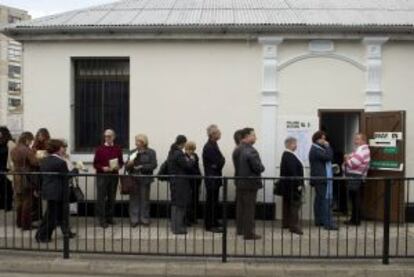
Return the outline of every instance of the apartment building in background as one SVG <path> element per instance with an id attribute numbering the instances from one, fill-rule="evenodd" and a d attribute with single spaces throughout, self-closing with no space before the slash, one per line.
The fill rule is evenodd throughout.
<path id="1" fill-rule="evenodd" d="M 23 125 L 23 108 L 22 73 L 22 45 L 18 42 L 0 33 L 0 125 L 7 125 L 11 130 L 13 134 L 18 134 L 22 131 Z M 27 11 L 6 6 L 0 4 L 0 27 L 6 25 L 20 22 L 31 19 Z"/>

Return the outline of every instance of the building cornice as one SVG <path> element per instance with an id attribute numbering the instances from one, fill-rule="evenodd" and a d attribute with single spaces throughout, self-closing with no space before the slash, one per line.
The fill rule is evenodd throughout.
<path id="1" fill-rule="evenodd" d="M 414 28 L 410 26 L 331 26 L 277 25 L 230 25 L 182 26 L 177 25 L 161 26 L 65 26 L 61 27 L 57 26 L 45 27 L 18 27 L 10 25 L 3 27 L 0 31 L 9 36 L 17 40 L 78 40 L 83 39 L 96 40 L 121 39 L 125 40 L 130 39 L 147 39 L 152 38 L 165 39 L 180 39 L 184 37 L 195 39 L 235 39 L 244 39 L 249 38 L 281 36 L 287 39 L 342 39 L 346 38 L 353 39 L 362 39 L 366 37 L 377 37 L 380 39 L 385 36 L 391 38 L 401 38 L 414 40 Z"/>
<path id="2" fill-rule="evenodd" d="M 50 35 L 46 34 L 40 35 L 21 34 L 12 36 L 12 38 L 20 42 L 41 41 L 124 41 L 139 41 L 170 40 L 174 41 L 179 40 L 204 40 L 208 41 L 211 40 L 246 41 L 256 41 L 262 44 L 265 42 L 258 39 L 262 36 L 259 34 L 196 34 L 127 34 L 118 33 L 116 34 L 58 34 Z M 345 34 L 322 34 L 318 33 L 310 34 L 293 34 L 281 33 L 276 35 L 283 37 L 285 41 L 288 40 L 311 40 L 318 39 L 341 40 L 346 40 L 359 41 L 363 40 L 366 36 L 361 34 L 357 35 Z M 414 35 L 390 35 L 388 41 L 414 41 Z"/>

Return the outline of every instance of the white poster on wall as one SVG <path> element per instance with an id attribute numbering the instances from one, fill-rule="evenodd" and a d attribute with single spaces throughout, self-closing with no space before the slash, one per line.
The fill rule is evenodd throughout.
<path id="1" fill-rule="evenodd" d="M 7 125 L 12 135 L 16 136 L 20 135 L 23 131 L 23 115 L 21 114 L 9 114 L 7 118 Z"/>
<path id="2" fill-rule="evenodd" d="M 278 160 L 280 161 L 281 156 L 285 148 L 284 146 L 284 142 L 287 137 L 293 137 L 297 139 L 298 143 L 298 147 L 296 151 L 298 155 L 307 166 L 309 165 L 308 158 L 309 151 L 312 144 L 312 136 L 319 128 L 319 118 L 316 116 L 279 116 L 278 139 Z"/>

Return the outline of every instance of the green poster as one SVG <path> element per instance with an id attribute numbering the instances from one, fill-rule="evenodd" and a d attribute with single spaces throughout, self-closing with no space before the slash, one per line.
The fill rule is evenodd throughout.
<path id="1" fill-rule="evenodd" d="M 396 147 L 387 147 L 383 149 L 383 153 L 386 154 L 395 155 L 399 153 L 399 149 Z"/>
<path id="2" fill-rule="evenodd" d="M 377 169 L 381 168 L 388 169 L 396 169 L 400 168 L 400 163 L 396 161 L 372 161 L 370 166 L 372 167 L 370 168 Z"/>

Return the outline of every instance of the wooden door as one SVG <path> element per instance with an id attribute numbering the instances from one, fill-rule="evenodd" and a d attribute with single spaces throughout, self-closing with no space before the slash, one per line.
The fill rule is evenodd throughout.
<path id="1" fill-rule="evenodd" d="M 402 138 L 396 140 L 395 148 L 392 143 L 387 148 L 382 145 L 372 146 L 373 143 L 370 144 L 371 156 L 371 164 L 368 177 L 388 177 L 403 178 L 405 175 L 405 111 L 396 111 L 394 112 L 380 112 L 364 113 L 362 127 L 369 141 L 374 139 L 375 133 L 382 132 L 391 132 L 402 133 Z M 370 181 L 365 184 L 362 194 L 362 214 L 366 219 L 383 220 L 384 194 L 384 182 L 374 181 Z M 393 181 L 391 200 L 391 220 L 395 222 L 404 220 L 405 211 L 404 194 L 404 181 Z"/>

